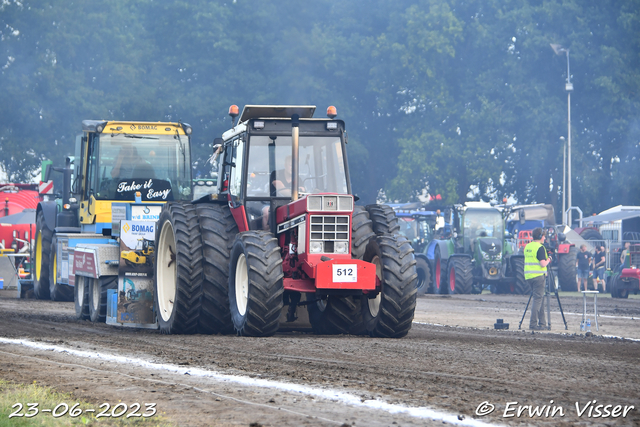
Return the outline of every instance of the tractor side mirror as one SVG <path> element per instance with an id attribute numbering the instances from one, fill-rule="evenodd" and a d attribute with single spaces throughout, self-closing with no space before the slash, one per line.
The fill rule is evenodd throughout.
<path id="1" fill-rule="evenodd" d="M 44 182 L 46 182 L 50 181 L 50 177 L 52 169 L 52 163 L 47 163 L 43 165 L 45 169 L 44 172 Z"/>

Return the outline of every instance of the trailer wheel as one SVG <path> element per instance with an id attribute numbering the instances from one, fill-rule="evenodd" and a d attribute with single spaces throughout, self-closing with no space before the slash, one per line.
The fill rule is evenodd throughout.
<path id="1" fill-rule="evenodd" d="M 574 246 L 570 248 L 569 253 L 565 254 L 558 254 L 558 275 L 559 285 L 562 291 L 567 291 L 574 292 L 578 290 L 577 283 L 577 277 L 576 262 L 578 249 Z"/>
<path id="2" fill-rule="evenodd" d="M 51 245 L 53 234 L 52 230 L 48 229 L 45 222 L 43 211 L 38 211 L 36 221 L 36 233 L 34 259 L 35 266 L 34 270 L 34 293 L 37 299 L 50 299 L 49 276 Z"/>
<path id="3" fill-rule="evenodd" d="M 49 267 L 49 294 L 52 301 L 72 301 L 74 297 L 74 291 L 72 287 L 64 284 L 57 283 L 57 243 L 54 238 L 51 244 L 51 261 Z"/>
<path id="4" fill-rule="evenodd" d="M 391 234 L 395 234 L 399 232 L 400 228 L 397 217 L 394 210 L 389 205 L 384 205 L 372 204 L 365 207 L 369 214 L 369 216 L 372 222 L 372 228 L 376 235 Z"/>
<path id="5" fill-rule="evenodd" d="M 107 276 L 97 279 L 87 279 L 88 285 L 88 295 L 90 320 L 95 323 L 104 323 L 106 319 L 107 305 L 107 291 L 111 289 L 117 289 L 118 280 L 117 276 Z"/>
<path id="6" fill-rule="evenodd" d="M 417 275 L 412 247 L 405 237 L 398 235 L 383 235 L 371 240 L 365 255 L 365 261 L 370 262 L 376 266 L 376 272 L 381 284 L 381 290 L 375 298 L 362 297 L 362 309 L 366 330 L 371 336 L 381 337 L 398 338 L 405 336 L 411 328 L 415 310 L 417 293 L 416 286 Z"/>
<path id="7" fill-rule="evenodd" d="M 238 234 L 233 245 L 230 258 L 229 285 L 229 299 L 232 319 L 234 327 L 238 335 L 259 337 L 273 335 L 278 329 L 280 316 L 283 305 L 283 276 L 281 250 L 275 237 L 269 231 L 245 231 Z"/>
<path id="8" fill-rule="evenodd" d="M 415 254 L 417 277 L 416 287 L 418 295 L 423 295 L 428 292 L 432 293 L 431 278 L 431 274 L 429 265 L 428 260 L 424 254 Z"/>
<path id="9" fill-rule="evenodd" d="M 203 295 L 201 311 L 198 323 L 198 332 L 206 334 L 229 334 L 234 332 L 230 309 L 228 291 L 230 254 L 238 228 L 229 208 L 225 205 L 211 204 L 197 204 L 196 208 L 203 249 L 194 256 L 193 262 L 194 266 L 201 265 L 203 276 Z"/>
<path id="10" fill-rule="evenodd" d="M 91 279 L 81 276 L 76 276 L 76 281 L 74 287 L 74 301 L 76 316 L 77 319 L 82 320 L 86 320 L 90 318 L 89 310 L 88 297 L 88 286 L 86 282 Z"/>
<path id="11" fill-rule="evenodd" d="M 354 206 L 354 210 L 352 216 L 352 234 L 351 238 L 352 244 L 351 252 L 353 258 L 359 259 L 363 259 L 364 254 L 369 240 L 375 236 L 373 229 L 373 223 L 364 207 L 360 206 Z"/>
<path id="12" fill-rule="evenodd" d="M 307 307 L 309 318 L 314 333 L 323 335 L 346 334 L 350 334 L 359 335 L 364 333 L 361 305 L 361 299 L 348 296 L 344 297 L 334 296 L 328 296 L 325 298 L 308 304 Z M 308 299 L 316 299 L 316 294 L 307 294 Z"/>
<path id="13" fill-rule="evenodd" d="M 511 261 L 512 272 L 515 279 L 514 284 L 514 290 L 515 294 L 522 295 L 531 295 L 531 287 L 525 279 L 524 272 L 524 257 L 514 257 Z"/>
<path id="14" fill-rule="evenodd" d="M 470 294 L 473 286 L 473 280 L 471 259 L 466 257 L 455 257 L 450 259 L 448 273 L 449 294 Z"/>
<path id="15" fill-rule="evenodd" d="M 191 334 L 196 332 L 200 310 L 202 293 L 201 280 L 192 275 L 193 270 L 191 260 L 193 247 L 199 248 L 200 239 L 195 206 L 190 203 L 172 203 L 164 205 L 156 226 L 156 239 L 157 245 L 154 280 L 155 284 L 155 308 L 160 331 L 166 334 Z"/>

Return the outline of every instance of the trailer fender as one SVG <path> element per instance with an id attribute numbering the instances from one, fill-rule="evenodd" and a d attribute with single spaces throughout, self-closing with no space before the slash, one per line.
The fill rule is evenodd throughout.
<path id="1" fill-rule="evenodd" d="M 119 247 L 114 245 L 106 244 L 79 244 L 74 247 L 73 266 L 73 275 L 89 277 L 96 279 L 105 276 L 118 276 L 120 254 Z"/>
<path id="2" fill-rule="evenodd" d="M 429 261 L 432 262 L 435 260 L 435 248 L 439 248 L 441 259 L 446 260 L 451 256 L 449 249 L 449 242 L 445 240 L 435 240 L 430 242 L 425 252 Z"/>
<path id="3" fill-rule="evenodd" d="M 45 223 L 48 229 L 53 231 L 56 227 L 57 205 L 55 201 L 43 201 L 38 204 L 36 212 L 36 216 L 41 210 L 44 217 Z"/>

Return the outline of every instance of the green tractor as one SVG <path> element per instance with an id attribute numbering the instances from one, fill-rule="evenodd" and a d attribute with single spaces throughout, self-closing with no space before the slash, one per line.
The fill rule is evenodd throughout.
<path id="1" fill-rule="evenodd" d="M 463 205 L 455 205 L 446 211 L 445 218 L 451 225 L 451 233 L 430 242 L 426 251 L 431 267 L 433 293 L 460 294 L 479 293 L 487 287 L 496 293 L 507 293 L 526 294 L 530 293 L 524 278 L 524 257 L 515 253 L 513 243 L 505 238 L 505 220 L 511 212 L 511 207 L 498 207 L 482 202 L 467 202 Z"/>

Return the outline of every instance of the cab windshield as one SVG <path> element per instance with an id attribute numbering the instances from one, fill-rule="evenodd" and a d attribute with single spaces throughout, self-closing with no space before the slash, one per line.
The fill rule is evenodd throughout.
<path id="1" fill-rule="evenodd" d="M 492 209 L 467 209 L 464 216 L 464 233 L 471 238 L 480 237 L 489 237 L 502 238 L 504 234 L 502 215 L 499 211 Z"/>
<path id="2" fill-rule="evenodd" d="M 280 136 L 274 137 L 255 135 L 250 138 L 248 164 L 247 197 L 290 197 L 292 181 L 291 170 L 291 162 L 292 140 L 291 136 Z M 347 194 L 348 190 L 341 141 L 339 137 L 315 136 L 299 136 L 299 192 L 301 196 L 310 193 L 330 193 Z"/>
<path id="3" fill-rule="evenodd" d="M 88 178 L 91 187 L 87 191 L 99 200 L 135 200 L 135 192 L 140 192 L 142 201 L 191 200 L 191 178 L 189 145 L 189 138 L 184 135 L 164 135 L 102 134 L 92 147 L 92 151 L 89 155 Z"/>

